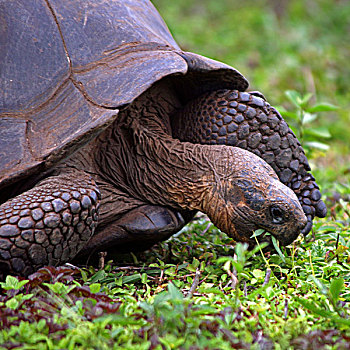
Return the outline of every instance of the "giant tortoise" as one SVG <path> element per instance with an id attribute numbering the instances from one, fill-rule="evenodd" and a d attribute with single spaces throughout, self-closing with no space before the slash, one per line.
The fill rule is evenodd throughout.
<path id="1" fill-rule="evenodd" d="M 249 83 L 237 70 L 224 64 L 180 49 L 152 4 L 146 0 L 15 0 L 0 3 L 0 269 L 2 276 L 8 273 L 27 275 L 41 266 L 61 264 L 76 257 L 103 250 L 113 251 L 143 249 L 169 237 L 183 227 L 198 209 L 208 215 L 214 224 L 238 241 L 250 242 L 255 229 L 264 228 L 285 245 L 291 243 L 301 231 L 305 234 L 310 231 L 314 216 L 325 217 L 326 209 L 300 144 L 278 112 L 268 104 L 259 92 L 245 92 Z"/>

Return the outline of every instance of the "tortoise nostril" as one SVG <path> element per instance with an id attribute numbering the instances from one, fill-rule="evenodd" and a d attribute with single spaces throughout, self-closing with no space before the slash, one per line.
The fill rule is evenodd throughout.
<path id="1" fill-rule="evenodd" d="M 297 225 L 298 229 L 303 230 L 307 225 L 309 220 L 308 219 L 305 215 L 302 215 L 298 221 L 297 220 Z"/>

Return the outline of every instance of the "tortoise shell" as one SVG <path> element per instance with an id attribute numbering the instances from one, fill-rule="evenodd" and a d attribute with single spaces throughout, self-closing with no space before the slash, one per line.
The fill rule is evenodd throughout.
<path id="1" fill-rule="evenodd" d="M 245 90 L 249 84 L 237 70 L 222 63 L 191 53 L 182 51 L 174 40 L 159 14 L 149 1 L 141 0 L 25 0 L 14 0 L 0 4 L 0 189 L 37 172 L 46 171 L 96 136 L 118 117 L 118 109 L 130 103 L 157 81 L 167 76 L 177 75 L 186 81 L 186 86 L 191 85 L 191 97 L 218 87 Z"/>

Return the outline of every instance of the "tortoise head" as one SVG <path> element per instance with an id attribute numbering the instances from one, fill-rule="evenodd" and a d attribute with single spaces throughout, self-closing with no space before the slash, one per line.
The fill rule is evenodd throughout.
<path id="1" fill-rule="evenodd" d="M 307 223 L 307 219 L 297 198 L 294 192 L 278 180 L 273 177 L 268 178 L 262 177 L 258 181 L 253 177 L 252 179 L 242 178 L 237 179 L 232 186 L 229 195 L 230 200 L 235 203 L 235 210 L 239 215 L 239 219 L 232 222 L 238 234 L 250 237 L 255 230 L 261 228 L 272 234 L 283 245 L 287 245 L 293 242 Z"/>
<path id="2" fill-rule="evenodd" d="M 254 243 L 250 238 L 255 230 L 264 229 L 273 235 L 283 245 L 287 245 L 295 240 L 307 223 L 307 219 L 295 194 L 292 190 L 280 182 L 274 170 L 263 160 L 251 153 L 240 149 L 233 164 L 227 159 L 226 175 L 221 174 L 221 181 L 215 181 L 213 197 L 217 199 L 216 209 L 214 215 L 209 214 L 214 224 L 236 240 Z M 224 164 L 219 168 L 224 172 Z"/>

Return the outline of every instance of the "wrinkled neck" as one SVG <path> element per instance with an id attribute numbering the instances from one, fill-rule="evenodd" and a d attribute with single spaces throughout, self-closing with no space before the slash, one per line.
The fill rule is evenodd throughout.
<path id="1" fill-rule="evenodd" d="M 125 114 L 119 118 L 113 129 L 103 139 L 103 150 L 97 153 L 101 158 L 99 162 L 105 178 L 112 182 L 115 187 L 126 193 L 131 197 L 151 204 L 168 206 L 178 209 L 200 210 L 208 215 L 216 226 L 233 237 L 237 235 L 233 224 L 236 214 L 233 203 L 227 200 L 231 196 L 229 192 L 237 173 L 245 171 L 245 162 L 250 160 L 242 154 L 243 150 L 237 148 L 224 146 L 191 144 L 174 139 L 167 133 L 160 119 L 149 115 L 145 118 Z"/>
<path id="2" fill-rule="evenodd" d="M 156 204 L 168 205 L 184 209 L 191 209 L 204 210 L 203 203 L 205 203 L 214 181 L 215 175 L 212 168 L 211 152 L 208 146 L 197 145 L 173 139 L 159 126 L 159 121 L 156 119 L 148 119 L 146 124 L 142 119 L 135 119 L 131 122 L 130 129 L 132 130 L 134 153 L 133 165 L 134 179 L 139 174 L 139 191 L 138 195 L 144 196 L 144 199 L 152 202 Z"/>
<path id="3" fill-rule="evenodd" d="M 151 198 L 156 201 L 162 200 L 162 204 L 184 209 L 199 210 L 207 214 L 214 224 L 232 237 L 237 238 L 237 232 L 234 223 L 240 220 L 232 199 L 236 195 L 232 191 L 237 175 L 245 172 L 245 162 L 250 160 L 246 158 L 245 151 L 237 148 L 224 146 L 192 144 L 174 139 L 160 129 L 156 133 L 153 123 L 148 120 L 144 126 L 139 120 L 135 120 L 133 125 L 135 145 L 137 150 L 136 154 L 143 160 L 147 159 L 146 163 L 150 171 L 145 172 L 146 176 L 148 199 Z"/>

